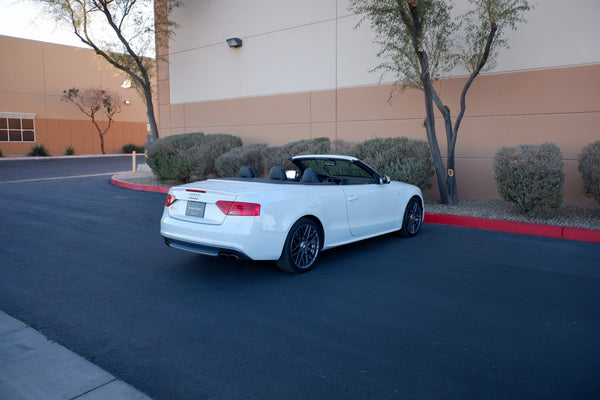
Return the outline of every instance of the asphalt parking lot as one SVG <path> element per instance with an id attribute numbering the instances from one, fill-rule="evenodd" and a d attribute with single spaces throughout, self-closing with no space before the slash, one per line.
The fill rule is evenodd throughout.
<path id="1" fill-rule="evenodd" d="M 64 174 L 80 167 L 81 161 L 56 166 L 49 160 L 41 177 L 30 171 L 25 178 L 9 161 L 0 162 L 0 188 L 1 226 L 0 309 L 156 399 L 549 399 L 595 399 L 600 397 L 600 263 L 600 244 L 587 243 L 426 224 L 419 235 L 407 240 L 390 235 L 323 252 L 317 268 L 305 275 L 287 275 L 268 262 L 228 262 L 170 249 L 163 245 L 158 230 L 165 195 L 128 190 L 110 185 L 108 173 L 127 169 L 131 162 L 114 166 L 115 160 L 84 164 L 84 173 Z"/>

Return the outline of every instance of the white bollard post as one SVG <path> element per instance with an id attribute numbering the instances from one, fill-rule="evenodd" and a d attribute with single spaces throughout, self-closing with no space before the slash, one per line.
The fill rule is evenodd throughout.
<path id="1" fill-rule="evenodd" d="M 136 155 L 136 151 L 133 151 L 132 154 L 132 169 L 133 173 L 135 173 L 137 172 Z"/>

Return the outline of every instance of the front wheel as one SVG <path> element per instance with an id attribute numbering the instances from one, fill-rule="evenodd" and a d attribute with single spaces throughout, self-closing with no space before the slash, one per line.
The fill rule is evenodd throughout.
<path id="1" fill-rule="evenodd" d="M 421 200 L 417 197 L 413 197 L 408 203 L 405 211 L 401 229 L 400 234 L 407 237 L 411 237 L 417 234 L 421 227 L 423 219 L 423 208 Z"/>
<path id="2" fill-rule="evenodd" d="M 322 235 L 320 230 L 316 223 L 308 218 L 302 218 L 293 225 L 289 232 L 285 242 L 281 257 L 276 263 L 281 270 L 292 273 L 300 273 L 309 271 L 316 262 L 322 247 Z"/>

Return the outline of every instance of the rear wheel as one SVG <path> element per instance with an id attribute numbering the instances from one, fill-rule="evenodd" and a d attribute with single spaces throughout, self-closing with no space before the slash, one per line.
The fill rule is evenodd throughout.
<path id="1" fill-rule="evenodd" d="M 276 263 L 281 270 L 292 273 L 300 273 L 309 271 L 316 262 L 322 247 L 322 235 L 320 230 L 316 223 L 308 218 L 302 218 L 293 225 L 289 232 L 285 242 L 281 257 Z"/>
<path id="2" fill-rule="evenodd" d="M 421 227 L 423 219 L 423 208 L 421 200 L 417 197 L 413 197 L 408 203 L 405 212 L 401 229 L 400 234 L 407 237 L 411 237 L 417 234 Z"/>

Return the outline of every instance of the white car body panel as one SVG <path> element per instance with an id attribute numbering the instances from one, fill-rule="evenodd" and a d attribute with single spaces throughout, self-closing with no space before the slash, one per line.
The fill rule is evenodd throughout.
<path id="1" fill-rule="evenodd" d="M 161 234 L 169 245 L 208 255 L 231 254 L 255 260 L 276 260 L 280 258 L 288 232 L 296 221 L 307 216 L 317 221 L 323 231 L 323 250 L 375 236 L 399 230 L 402 226 L 405 208 L 409 200 L 416 195 L 422 200 L 421 191 L 415 186 L 399 182 L 362 184 L 312 184 L 271 182 L 266 179 L 238 178 L 204 180 L 171 188 L 169 193 L 178 199 L 164 210 L 161 220 Z M 220 200 L 260 204 L 260 216 L 225 215 L 215 204 Z M 187 203 L 193 201 L 206 203 L 203 218 L 186 215 Z M 350 157 L 326 156 L 338 159 L 357 160 Z"/>

